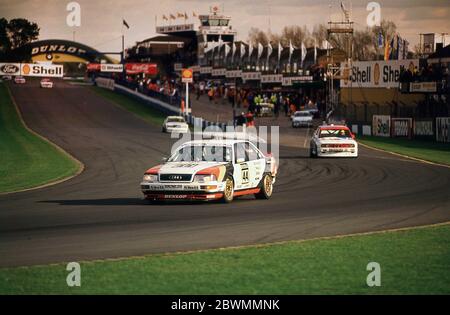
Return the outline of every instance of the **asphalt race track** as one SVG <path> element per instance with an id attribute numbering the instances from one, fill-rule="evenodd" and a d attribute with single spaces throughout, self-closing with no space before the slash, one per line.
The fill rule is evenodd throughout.
<path id="1" fill-rule="evenodd" d="M 450 169 L 405 159 L 361 147 L 359 159 L 310 159 L 300 129 L 298 146 L 280 147 L 280 171 L 273 198 L 269 200 L 238 199 L 232 204 L 208 203 L 151 205 L 142 199 L 139 186 L 143 173 L 149 167 L 160 163 L 162 157 L 170 151 L 171 143 L 170 135 L 162 134 L 160 126 L 151 126 L 129 113 L 108 102 L 85 87 L 74 86 L 58 81 L 55 89 L 40 89 L 36 80 L 21 86 L 11 86 L 13 94 L 29 127 L 62 147 L 84 163 L 87 168 L 81 175 L 58 185 L 32 191 L 0 196 L 0 266 L 28 265 L 118 257 L 166 252 L 213 248 L 346 234 L 436 223 L 450 220 L 450 204 L 449 197 Z"/>

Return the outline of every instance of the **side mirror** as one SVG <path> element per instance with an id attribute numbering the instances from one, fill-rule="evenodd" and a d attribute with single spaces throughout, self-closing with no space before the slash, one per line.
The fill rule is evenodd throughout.
<path id="1" fill-rule="evenodd" d="M 351 133 L 352 140 L 353 139 L 357 138 L 355 137 L 357 136 L 353 133 Z"/>

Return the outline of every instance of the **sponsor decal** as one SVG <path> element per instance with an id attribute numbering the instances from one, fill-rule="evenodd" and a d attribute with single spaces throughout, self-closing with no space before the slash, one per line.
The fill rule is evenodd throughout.
<path id="1" fill-rule="evenodd" d="M 226 71 L 228 71 L 224 68 L 219 68 L 217 69 L 213 69 L 212 72 L 212 76 L 224 76 L 226 75 Z"/>
<path id="2" fill-rule="evenodd" d="M 97 63 L 91 63 L 87 64 L 87 70 L 90 71 L 100 71 L 101 69 L 101 64 Z"/>
<path id="3" fill-rule="evenodd" d="M 181 72 L 182 82 L 185 83 L 192 83 L 193 81 L 193 70 L 191 69 L 183 69 Z"/>
<path id="4" fill-rule="evenodd" d="M 412 119 L 410 118 L 392 118 L 391 121 L 392 127 L 392 131 L 391 133 L 392 137 L 406 137 L 411 138 L 412 134 Z"/>
<path id="5" fill-rule="evenodd" d="M 391 117 L 388 115 L 373 115 L 372 124 L 372 131 L 374 136 L 390 137 L 390 127 Z"/>
<path id="6" fill-rule="evenodd" d="M 412 82 L 410 84 L 410 92 L 415 93 L 413 92 L 426 93 L 436 93 L 437 91 L 437 86 L 436 82 L 420 82 L 416 83 Z"/>
<path id="7" fill-rule="evenodd" d="M 348 69 L 349 65 L 343 63 L 341 66 L 341 73 L 345 74 L 341 80 L 341 87 L 351 87 L 349 86 L 364 88 L 399 88 L 399 80 L 401 71 L 407 69 L 413 69 L 419 66 L 419 59 L 414 59 L 412 60 L 399 60 L 377 61 L 367 61 L 353 62 L 351 65 L 351 70 Z M 350 72 L 350 76 L 346 77 L 348 72 Z"/>
<path id="8" fill-rule="evenodd" d="M 257 81 L 261 80 L 261 73 L 259 72 L 243 72 L 242 74 L 242 78 L 244 81 L 257 80 Z"/>
<path id="9" fill-rule="evenodd" d="M 115 82 L 113 79 L 109 79 L 100 77 L 97 77 L 95 80 L 97 86 L 103 88 L 111 90 L 114 90 L 115 88 Z"/>
<path id="10" fill-rule="evenodd" d="M 433 136 L 434 134 L 433 125 L 433 121 L 429 120 L 425 121 L 415 121 L 414 124 L 414 135 L 417 136 Z"/>
<path id="11" fill-rule="evenodd" d="M 313 77 L 311 76 L 295 76 L 293 77 L 283 77 L 282 85 L 285 86 L 291 86 L 295 83 L 306 82 L 311 82 L 313 81 Z"/>
<path id="12" fill-rule="evenodd" d="M 440 117 L 436 118 L 436 140 L 439 142 L 450 142 L 450 117 Z"/>
<path id="13" fill-rule="evenodd" d="M 0 63 L 0 75 L 19 75 L 20 73 L 20 64 L 18 63 Z"/>
<path id="14" fill-rule="evenodd" d="M 211 74 L 213 69 L 212 67 L 201 67 L 200 69 L 200 73 L 203 74 Z"/>
<path id="15" fill-rule="evenodd" d="M 21 64 L 20 69 L 21 67 L 21 75 L 25 76 L 42 77 L 63 77 L 63 66 L 61 65 L 47 64 L 32 64 L 24 63 L 26 64 Z"/>
<path id="16" fill-rule="evenodd" d="M 226 77 L 229 78 L 240 78 L 242 75 L 242 70 L 228 70 L 230 71 L 226 71 Z"/>
<path id="17" fill-rule="evenodd" d="M 79 47 L 73 46 L 74 45 L 54 44 L 48 44 L 46 45 L 42 45 L 37 47 L 33 47 L 31 52 L 32 56 L 40 54 L 59 53 L 66 53 L 74 55 L 83 55 L 87 53 L 87 51 Z"/>
<path id="18" fill-rule="evenodd" d="M 125 64 L 126 73 L 129 74 L 134 74 L 143 73 L 151 75 L 156 75 L 158 72 L 157 68 L 157 64 L 149 63 L 129 63 Z"/>
<path id="19" fill-rule="evenodd" d="M 121 64 L 101 64 L 101 68 L 100 71 L 103 72 L 119 72 L 117 73 L 123 72 L 123 65 Z"/>
<path id="20" fill-rule="evenodd" d="M 261 78 L 261 83 L 282 83 L 283 81 L 283 75 L 281 74 L 277 74 L 273 75 L 262 75 Z"/>

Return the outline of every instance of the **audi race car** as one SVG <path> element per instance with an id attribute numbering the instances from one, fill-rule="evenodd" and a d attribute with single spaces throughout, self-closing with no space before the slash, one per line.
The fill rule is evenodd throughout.
<path id="1" fill-rule="evenodd" d="M 348 127 L 343 125 L 324 125 L 318 127 L 314 133 L 310 143 L 310 157 L 358 157 L 358 144 L 355 140 L 355 137 Z"/>
<path id="2" fill-rule="evenodd" d="M 309 127 L 311 127 L 313 123 L 313 115 L 308 111 L 297 111 L 293 114 L 292 119 L 292 127 L 295 128 L 304 126 Z"/>
<path id="3" fill-rule="evenodd" d="M 25 78 L 22 76 L 16 76 L 14 79 L 14 83 L 17 84 L 25 84 L 26 82 Z"/>
<path id="4" fill-rule="evenodd" d="M 165 120 L 163 124 L 162 130 L 163 132 L 172 133 L 172 132 L 179 133 L 186 133 L 189 131 L 189 127 L 184 118 L 185 117 L 179 116 L 168 116 Z"/>
<path id="5" fill-rule="evenodd" d="M 45 78 L 40 81 L 40 87 L 43 88 L 53 88 L 53 83 L 49 78 Z"/>
<path id="6" fill-rule="evenodd" d="M 194 140 L 181 145 L 168 160 L 165 164 L 156 166 L 146 171 L 141 184 L 142 191 L 146 199 L 151 201 L 166 200 L 221 200 L 227 203 L 231 202 L 236 197 L 246 195 L 253 195 L 258 199 L 269 199 L 272 195 L 277 172 L 277 164 L 274 158 L 269 154 L 265 155 L 250 141 L 225 139 L 221 140 L 214 139 L 212 140 Z"/>

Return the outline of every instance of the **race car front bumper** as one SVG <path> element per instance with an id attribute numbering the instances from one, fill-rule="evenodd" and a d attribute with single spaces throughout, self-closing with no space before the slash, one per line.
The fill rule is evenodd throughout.
<path id="1" fill-rule="evenodd" d="M 141 189 L 146 199 L 151 200 L 215 200 L 223 197 L 224 183 L 213 182 L 209 183 L 155 183 L 141 182 Z"/>
<path id="2" fill-rule="evenodd" d="M 328 149 L 320 148 L 322 149 L 318 149 L 317 155 L 320 157 L 357 157 L 358 155 L 358 151 L 355 147 L 355 149 Z"/>

